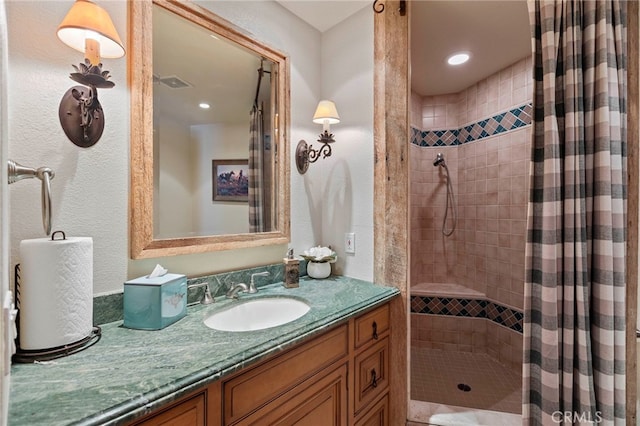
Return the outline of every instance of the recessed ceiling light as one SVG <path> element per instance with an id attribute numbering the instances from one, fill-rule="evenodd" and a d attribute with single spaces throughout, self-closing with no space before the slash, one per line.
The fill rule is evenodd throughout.
<path id="1" fill-rule="evenodd" d="M 468 61 L 470 57 L 471 56 L 467 53 L 456 53 L 447 58 L 447 63 L 450 65 L 459 65 L 464 63 Z"/>
<path id="2" fill-rule="evenodd" d="M 199 104 L 199 107 L 203 109 L 208 109 L 210 108 L 210 104 L 206 103 L 205 104 L 204 102 Z"/>

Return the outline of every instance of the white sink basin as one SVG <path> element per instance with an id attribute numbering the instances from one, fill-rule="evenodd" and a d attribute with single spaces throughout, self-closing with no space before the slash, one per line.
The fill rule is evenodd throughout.
<path id="1" fill-rule="evenodd" d="M 306 303 L 298 299 L 278 297 L 267 297 L 238 302 L 229 308 L 214 313 L 205 319 L 204 324 L 210 328 L 223 331 L 251 331 L 269 328 L 285 324 L 300 318 L 310 310 L 310 306 Z"/>

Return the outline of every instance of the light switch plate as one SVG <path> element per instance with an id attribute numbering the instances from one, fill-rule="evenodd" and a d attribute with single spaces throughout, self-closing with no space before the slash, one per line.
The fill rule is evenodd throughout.
<path id="1" fill-rule="evenodd" d="M 351 254 L 355 254 L 355 233 L 351 232 L 353 233 L 345 233 L 345 253 Z"/>

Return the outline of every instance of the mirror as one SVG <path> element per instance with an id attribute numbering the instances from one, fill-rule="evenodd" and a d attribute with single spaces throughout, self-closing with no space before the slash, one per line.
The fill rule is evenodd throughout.
<path id="1" fill-rule="evenodd" d="M 206 9 L 193 4 L 167 0 L 130 1 L 130 26 L 131 148 L 130 234 L 132 259 L 194 253 L 275 244 L 286 244 L 289 240 L 289 165 L 287 140 L 289 117 L 289 57 L 257 41 L 249 34 Z"/>

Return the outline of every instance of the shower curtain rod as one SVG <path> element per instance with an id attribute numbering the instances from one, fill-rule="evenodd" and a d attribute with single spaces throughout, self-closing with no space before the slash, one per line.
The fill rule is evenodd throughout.
<path id="1" fill-rule="evenodd" d="M 264 59 L 261 59 L 261 63 L 260 67 L 257 71 L 259 76 L 258 79 L 255 97 L 254 102 L 254 106 L 256 106 L 257 108 L 259 94 L 261 83 L 262 78 L 264 73 L 271 74 L 271 72 L 269 71 L 265 71 L 263 67 L 263 63 Z"/>

